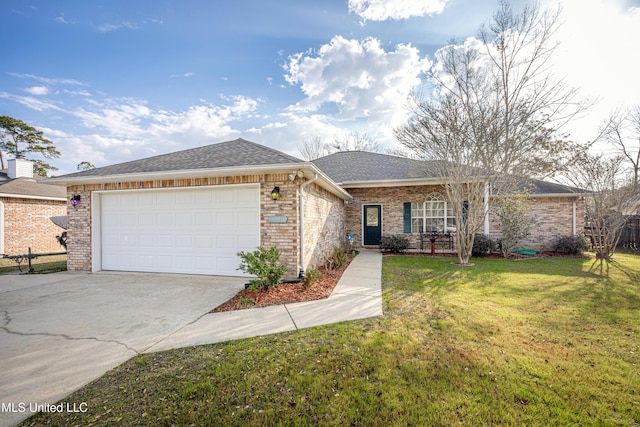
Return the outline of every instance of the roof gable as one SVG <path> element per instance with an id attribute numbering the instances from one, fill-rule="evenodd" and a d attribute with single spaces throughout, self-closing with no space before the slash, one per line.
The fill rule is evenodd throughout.
<path id="1" fill-rule="evenodd" d="M 114 175 L 166 172 L 185 170 L 210 169 L 249 166 L 288 164 L 304 163 L 303 161 L 294 157 L 260 144 L 242 139 L 214 144 L 132 161 L 64 175 L 59 178 L 102 177 Z"/>

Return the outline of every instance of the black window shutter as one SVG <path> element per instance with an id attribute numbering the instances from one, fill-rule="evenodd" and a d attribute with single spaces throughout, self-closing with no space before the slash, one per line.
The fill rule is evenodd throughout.
<path id="1" fill-rule="evenodd" d="M 411 233 L 411 202 L 405 202 L 403 206 L 404 208 L 404 217 L 403 215 L 404 223 L 404 233 Z"/>

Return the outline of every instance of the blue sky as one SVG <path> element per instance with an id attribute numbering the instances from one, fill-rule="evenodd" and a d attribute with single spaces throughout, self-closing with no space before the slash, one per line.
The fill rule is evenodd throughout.
<path id="1" fill-rule="evenodd" d="M 13 116 L 41 129 L 63 154 L 50 162 L 59 168 L 58 174 L 73 172 L 82 160 L 101 166 L 242 137 L 299 156 L 297 144 L 302 140 L 321 136 L 328 142 L 355 132 L 367 135 L 389 149 L 397 146 L 391 131 L 406 119 L 406 97 L 419 87 L 434 59 L 434 52 L 454 37 L 460 40 L 473 36 L 498 6 L 498 1 L 458 0 L 290 0 L 179 1 L 169 0 L 113 1 L 45 1 L 3 0 L 0 4 L 1 65 L 0 70 L 0 115 Z M 556 66 L 569 84 L 580 88 L 585 96 L 601 100 L 594 109 L 569 130 L 577 139 L 588 139 L 611 109 L 640 102 L 639 67 L 636 57 L 640 36 L 640 0 L 561 0 L 565 23 L 560 34 L 562 44 Z M 558 2 L 542 1 L 542 7 L 556 7 Z M 525 2 L 513 1 L 516 9 Z"/>

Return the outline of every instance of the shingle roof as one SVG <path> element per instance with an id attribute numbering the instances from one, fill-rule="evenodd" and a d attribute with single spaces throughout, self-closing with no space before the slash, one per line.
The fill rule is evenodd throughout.
<path id="1" fill-rule="evenodd" d="M 562 184 L 549 182 L 547 181 L 531 179 L 525 182 L 532 184 L 533 188 L 531 191 L 532 194 L 567 194 L 578 193 L 582 194 L 586 192 L 584 190 L 573 187 L 567 186 Z"/>
<path id="2" fill-rule="evenodd" d="M 24 198 L 36 197 L 41 198 L 53 198 L 66 199 L 66 187 L 58 185 L 45 184 L 37 182 L 37 181 L 31 178 L 17 178 L 8 181 L 0 185 L 0 194 L 6 194 L 16 196 L 24 196 Z"/>
<path id="3" fill-rule="evenodd" d="M 360 151 L 334 153 L 312 161 L 318 167 L 334 181 L 342 185 L 352 184 L 354 186 L 365 183 L 388 183 L 394 181 L 423 180 L 427 181 L 440 179 L 436 161 L 421 161 L 398 156 Z M 582 190 L 564 185 L 546 181 L 523 178 L 521 188 L 526 188 L 532 195 L 546 195 L 583 193 Z"/>
<path id="4" fill-rule="evenodd" d="M 262 145 L 242 139 L 219 143 L 137 160 L 69 174 L 61 176 L 60 178 L 93 177 L 140 173 L 166 172 L 182 170 L 210 169 L 231 167 L 303 163 L 303 161 L 294 157 Z"/>
<path id="5" fill-rule="evenodd" d="M 368 182 L 379 182 L 401 180 L 424 179 L 437 179 L 438 175 L 431 162 L 416 160 L 398 156 L 360 151 L 350 151 L 346 152 L 339 152 L 311 161 L 334 181 L 341 184 Z"/>

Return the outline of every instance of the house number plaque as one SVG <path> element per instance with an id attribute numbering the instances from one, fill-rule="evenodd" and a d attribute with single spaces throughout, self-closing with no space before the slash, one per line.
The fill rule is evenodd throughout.
<path id="1" fill-rule="evenodd" d="M 270 216 L 272 217 L 268 217 L 268 222 L 271 223 L 287 223 L 288 221 L 288 217 L 286 216 Z"/>

